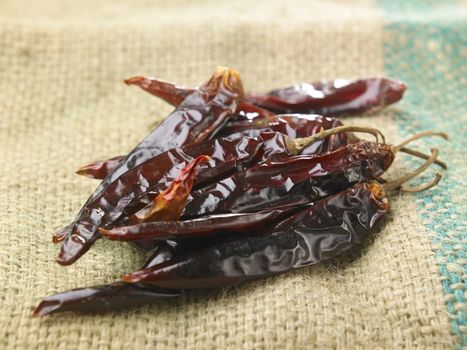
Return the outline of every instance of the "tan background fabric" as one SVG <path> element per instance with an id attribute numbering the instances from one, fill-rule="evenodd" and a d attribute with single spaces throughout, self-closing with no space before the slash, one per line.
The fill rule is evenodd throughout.
<path id="1" fill-rule="evenodd" d="M 213 1 L 195 2 L 170 1 L 83 2 L 77 3 L 50 0 L 43 2 L 29 1 L 0 1 L 0 161 L 2 165 L 0 188 L 0 276 L 2 311 L 0 315 L 0 347 L 8 349 L 50 348 L 71 349 L 98 349 L 123 348 L 146 349 L 278 349 L 325 348 L 356 349 L 400 348 L 441 349 L 453 345 L 439 277 L 429 237 L 419 220 L 414 197 L 395 193 L 391 198 L 392 211 L 379 233 L 360 250 L 324 264 L 267 280 L 184 300 L 158 304 L 135 310 L 98 316 L 66 315 L 40 319 L 31 319 L 31 309 L 43 296 L 68 289 L 114 281 L 123 273 L 139 267 L 145 257 L 130 246 L 100 240 L 90 252 L 72 266 L 64 268 L 53 262 L 58 248 L 51 243 L 51 233 L 71 220 L 96 185 L 94 181 L 73 175 L 74 169 L 84 162 L 127 152 L 146 134 L 150 123 L 167 115 L 172 108 L 139 90 L 122 84 L 122 79 L 137 74 L 148 74 L 189 85 L 200 84 L 208 78 L 216 65 L 230 65 L 241 72 L 246 89 L 261 91 L 303 80 L 383 74 L 382 19 L 370 2 L 309 1 L 246 1 L 230 6 Z M 376 116 L 346 121 L 382 127 L 392 142 L 399 141 L 392 117 L 394 108 Z"/>

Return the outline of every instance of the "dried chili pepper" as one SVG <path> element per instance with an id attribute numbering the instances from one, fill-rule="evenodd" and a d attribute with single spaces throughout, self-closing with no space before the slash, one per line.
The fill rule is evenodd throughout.
<path id="1" fill-rule="evenodd" d="M 190 94 L 199 88 L 193 88 L 181 86 L 176 84 L 153 77 L 140 76 L 136 76 L 126 79 L 124 82 L 128 85 L 134 85 L 159 98 L 176 107 Z M 241 101 L 236 112 L 239 116 L 245 116 L 249 114 L 250 119 L 254 117 L 259 118 L 273 115 L 273 113 L 269 111 L 249 103 L 245 101 Z"/>
<path id="2" fill-rule="evenodd" d="M 112 284 L 82 288 L 72 290 L 52 295 L 44 299 L 35 309 L 33 313 L 34 317 L 42 316 L 59 312 L 75 311 L 86 312 L 105 312 L 140 306 L 151 303 L 158 300 L 179 297 L 182 292 L 175 290 L 167 290 L 148 285 L 117 282 Z"/>
<path id="3" fill-rule="evenodd" d="M 309 204 L 302 210 L 258 234 L 254 232 L 249 236 L 244 235 L 237 239 L 217 242 L 207 247 L 184 253 L 169 260 L 155 264 L 147 263 L 144 269 L 122 276 L 123 280 L 130 283 L 148 283 L 161 288 L 192 289 L 218 288 L 262 278 L 315 264 L 333 257 L 360 244 L 371 232 L 388 210 L 388 201 L 385 193 L 400 186 L 404 183 L 424 171 L 437 158 L 438 150 L 432 150 L 432 154 L 428 161 L 414 172 L 401 178 L 383 185 L 375 181 L 358 183 L 344 191 Z M 435 180 L 418 188 L 409 190 L 416 191 L 430 188 L 439 181 L 441 175 L 437 175 Z"/>
<path id="4" fill-rule="evenodd" d="M 338 119 L 313 115 L 278 115 L 261 118 L 232 121 L 222 128 L 216 136 L 232 139 L 248 136 L 254 137 L 263 132 L 280 132 L 292 138 L 301 138 L 316 134 L 323 129 L 327 130 L 343 125 Z M 313 143 L 301 151 L 302 154 L 315 154 L 330 151 L 348 143 L 347 133 L 339 133 Z M 108 173 L 118 166 L 118 159 L 124 157 L 114 157 L 108 161 L 104 160 L 90 163 L 80 168 L 77 173 L 91 178 L 102 179 L 106 177 Z"/>
<path id="5" fill-rule="evenodd" d="M 232 116 L 238 105 L 243 93 L 242 83 L 237 72 L 226 68 L 222 68 L 217 70 L 209 81 L 186 98 L 171 115 L 170 115 L 139 144 L 125 159 L 98 187 L 88 200 L 69 229 L 65 231 L 61 230 L 54 237 L 55 241 L 65 240 L 57 260 L 61 264 L 71 264 L 86 251 L 97 237 L 95 222 L 100 222 L 105 215 L 105 209 L 91 205 L 106 192 L 108 187 L 120 181 L 119 177 L 152 157 L 172 148 L 186 144 L 196 143 L 209 138 Z"/>
<path id="6" fill-rule="evenodd" d="M 345 80 L 341 79 L 332 81 L 326 81 L 311 83 L 302 83 L 289 87 L 273 90 L 268 93 L 263 95 L 257 94 L 248 94 L 245 98 L 246 101 L 277 113 L 315 113 L 327 116 L 333 116 L 345 114 L 358 114 L 377 111 L 388 105 L 396 102 L 401 99 L 406 87 L 404 83 L 396 80 L 385 78 L 367 78 L 369 79 L 351 80 Z"/>
<path id="7" fill-rule="evenodd" d="M 232 235 L 244 234 L 254 231 L 259 230 L 271 225 L 289 215 L 300 210 L 301 206 L 291 206 L 287 207 L 270 209 L 253 213 L 245 213 L 213 215 L 204 216 L 198 219 L 182 221 L 165 221 L 147 222 L 128 226 L 118 227 L 109 230 L 103 229 L 99 229 L 99 233 L 105 237 L 112 240 L 132 241 L 144 239 L 149 239 L 166 240 L 217 236 L 228 237 Z"/>

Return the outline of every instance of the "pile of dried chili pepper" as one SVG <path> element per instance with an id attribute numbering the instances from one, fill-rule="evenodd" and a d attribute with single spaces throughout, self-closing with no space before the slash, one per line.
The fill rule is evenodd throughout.
<path id="1" fill-rule="evenodd" d="M 434 163 L 446 169 L 435 148 L 429 156 L 406 146 L 411 142 L 424 136 L 448 136 L 439 132 L 422 132 L 395 146 L 387 144 L 384 136 L 378 129 L 356 126 L 345 126 L 336 116 L 373 112 L 400 100 L 407 86 L 401 82 L 386 78 L 374 78 L 303 83 L 262 94 L 245 94 L 239 74 L 234 69 L 219 67 L 207 82 L 196 88 L 186 87 L 154 78 L 138 77 L 127 79 L 126 84 L 135 85 L 173 105 L 176 109 L 128 154 L 90 163 L 80 168 L 78 174 L 102 180 L 72 222 L 53 235 L 53 242 L 62 244 L 57 258 L 58 264 L 69 265 L 79 258 L 100 238 L 130 243 L 150 253 L 150 258 L 138 271 L 124 274 L 121 282 L 68 291 L 47 297 L 34 309 L 34 317 L 69 310 L 99 312 L 141 305 L 165 298 L 174 298 L 195 289 L 219 288 L 258 279 L 315 264 L 358 246 L 370 234 L 389 209 L 387 193 L 392 190 L 415 192 L 431 188 L 442 178 L 438 173 L 431 182 L 408 188 L 405 183 L 421 173 Z M 399 151 L 426 159 L 419 168 L 391 182 L 383 177 Z M 354 133 L 367 133 L 375 136 L 375 141 L 361 140 Z"/>

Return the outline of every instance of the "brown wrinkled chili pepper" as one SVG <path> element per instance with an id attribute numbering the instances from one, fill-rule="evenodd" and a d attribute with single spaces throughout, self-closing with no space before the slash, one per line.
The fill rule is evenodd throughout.
<path id="1" fill-rule="evenodd" d="M 343 125 L 338 119 L 313 115 L 278 115 L 268 117 L 230 122 L 218 132 L 217 137 L 221 137 L 233 139 L 248 136 L 254 137 L 263 132 L 280 132 L 292 138 L 301 138 L 316 134 L 323 129 L 327 130 Z M 330 151 L 348 143 L 348 138 L 346 133 L 339 133 L 313 143 L 301 151 L 301 154 L 315 154 Z M 125 158 L 124 157 L 115 157 L 107 161 L 106 160 L 90 163 L 80 168 L 77 173 L 91 178 L 102 179 L 106 177 L 110 171 L 119 165 L 118 158 Z"/>
<path id="2" fill-rule="evenodd" d="M 122 175 L 151 158 L 169 149 L 186 144 L 197 143 L 209 138 L 217 132 L 234 113 L 243 94 L 243 87 L 239 75 L 236 71 L 225 68 L 219 68 L 208 82 L 186 97 L 176 110 L 172 113 L 137 146 L 125 159 L 99 186 L 80 211 L 71 227 L 64 232 L 60 229 L 59 234 L 54 235 L 54 241 L 65 239 L 57 259 L 60 264 L 67 265 L 72 263 L 88 250 L 98 235 L 96 231 L 106 213 L 105 203 L 96 206 L 102 196 L 112 184 L 118 183 Z"/>
<path id="3" fill-rule="evenodd" d="M 388 206 L 384 191 L 380 185 L 375 183 L 358 183 L 349 189 L 311 204 L 305 209 L 279 223 L 262 236 L 253 236 L 219 243 L 207 248 L 193 251 L 169 261 L 161 263 L 145 269 L 124 275 L 123 281 L 133 283 L 148 283 L 162 288 L 191 289 L 219 288 L 273 275 L 314 264 L 337 255 L 362 242 L 364 238 L 387 211 Z"/>
<path id="4" fill-rule="evenodd" d="M 301 206 L 291 206 L 280 208 L 274 208 L 253 213 L 244 213 L 212 215 L 204 216 L 197 219 L 181 221 L 166 221 L 148 222 L 115 228 L 107 230 L 99 228 L 99 232 L 105 237 L 112 240 L 131 241 L 146 239 L 166 240 L 218 236 L 227 237 L 263 229 L 267 226 L 272 224 L 291 214 L 300 210 Z"/>
<path id="5" fill-rule="evenodd" d="M 400 100 L 406 88 L 405 84 L 399 81 L 387 78 L 369 78 L 358 80 L 348 80 L 340 79 L 333 81 L 325 81 L 313 83 L 304 83 L 281 89 L 274 90 L 265 95 L 250 94 L 246 97 L 246 101 L 241 102 L 237 114 L 241 117 L 239 122 L 248 121 L 247 114 L 252 119 L 266 117 L 274 115 L 266 110 L 268 109 L 280 113 L 316 113 L 328 116 L 359 114 L 369 112 L 374 112 Z M 173 105 L 177 106 L 187 95 L 197 89 L 180 86 L 157 78 L 138 76 L 124 80 L 127 85 L 135 85 Z M 106 160 L 93 162 L 78 170 L 79 174 L 100 179 L 105 173 L 96 172 L 95 168 L 100 169 L 104 167 L 111 169 L 115 164 L 115 160 L 119 157 L 114 157 L 107 164 Z M 232 120 L 233 126 L 234 128 L 236 120 Z M 265 108 L 254 107 L 255 104 Z M 296 137 L 304 137 L 309 135 L 302 135 Z M 225 136 L 226 132 L 221 134 Z"/>
<path id="6" fill-rule="evenodd" d="M 190 94 L 199 88 L 191 88 L 178 85 L 158 78 L 142 76 L 134 76 L 136 77 L 129 78 L 124 81 L 127 85 L 134 85 L 159 98 L 176 107 Z M 253 115 L 258 118 L 274 115 L 269 111 L 249 103 L 245 101 L 241 101 L 236 112 L 241 116 L 245 116 L 249 113 L 251 118 Z"/>
<path id="7" fill-rule="evenodd" d="M 311 83 L 302 83 L 289 87 L 273 90 L 266 94 L 249 94 L 244 97 L 246 101 L 277 113 L 315 113 L 329 116 L 359 114 L 377 111 L 401 99 L 406 88 L 405 84 L 399 81 L 387 78 L 368 78 L 357 80 L 346 80 L 340 79 L 332 81 L 326 81 Z"/>
<path id="8" fill-rule="evenodd" d="M 181 291 L 162 289 L 148 285 L 132 284 L 117 282 L 112 284 L 82 288 L 72 290 L 52 295 L 44 299 L 35 309 L 33 313 L 34 317 L 42 316 L 59 312 L 68 312 L 72 311 L 98 313 L 113 311 L 140 306 L 151 303 L 157 300 L 175 298 L 181 295 Z"/>

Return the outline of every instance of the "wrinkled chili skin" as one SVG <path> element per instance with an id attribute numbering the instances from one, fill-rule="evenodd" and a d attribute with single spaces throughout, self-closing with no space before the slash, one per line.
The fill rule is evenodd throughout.
<path id="1" fill-rule="evenodd" d="M 222 128 L 218 134 L 219 137 L 228 137 L 233 138 L 238 137 L 243 134 L 252 136 L 256 132 L 264 132 L 266 131 L 283 133 L 293 139 L 307 137 L 319 133 L 322 129 L 326 130 L 344 125 L 339 119 L 317 115 L 291 114 L 293 115 L 278 115 L 257 119 L 234 120 L 229 122 Z M 299 153 L 303 154 L 314 154 L 327 152 L 338 148 L 348 143 L 347 133 L 339 133 L 331 136 L 323 140 L 320 140 L 308 146 Z"/>
<path id="2" fill-rule="evenodd" d="M 252 145 L 249 149 L 240 151 L 234 147 L 218 147 L 216 152 L 207 153 L 199 146 L 203 145 L 199 143 L 197 151 L 214 157 L 218 154 L 225 154 L 224 160 L 214 163 L 210 162 L 213 166 L 206 170 L 202 165 L 200 167 L 193 190 L 197 190 L 210 185 L 223 178 L 227 178 L 237 172 L 240 172 L 255 165 L 268 161 L 278 161 L 287 159 L 294 154 L 288 147 L 287 142 L 287 136 L 281 133 L 259 132 L 252 137 L 246 136 L 234 140 L 220 138 L 209 142 L 230 142 L 233 144 L 242 144 L 248 140 Z M 165 189 L 168 184 L 164 176 L 159 182 L 143 191 L 138 195 L 133 196 L 133 199 L 125 203 L 125 207 L 120 218 L 117 220 L 121 224 L 128 224 L 128 217 L 145 206 L 149 204 L 160 191 Z M 233 163 L 236 156 L 238 161 Z M 254 143 L 257 148 L 252 148 Z M 111 226 L 102 226 L 106 228 Z"/>
<path id="3" fill-rule="evenodd" d="M 71 263 L 84 253 L 100 235 L 96 232 L 98 227 L 109 227 L 122 215 L 132 201 L 139 196 L 143 195 L 150 190 L 163 191 L 176 177 L 185 165 L 201 153 L 211 157 L 210 161 L 200 166 L 197 179 L 200 183 L 206 182 L 220 177 L 224 174 L 228 176 L 247 163 L 254 161 L 255 157 L 262 156 L 262 140 L 250 138 L 233 141 L 222 139 L 216 139 L 197 144 L 190 144 L 183 147 L 171 149 L 142 163 L 123 174 L 118 180 L 107 185 L 106 189 L 86 203 L 84 218 L 77 221 L 73 227 L 74 232 L 70 239 L 66 240 L 58 258 L 60 263 Z M 149 203 L 155 196 L 152 196 L 145 204 Z M 141 206 L 133 209 L 140 210 Z"/>
<path id="4" fill-rule="evenodd" d="M 33 314 L 35 317 L 62 312 L 76 312 L 100 313 L 140 306 L 151 303 L 158 300 L 172 299 L 180 296 L 182 291 L 161 289 L 150 285 L 140 284 L 131 284 L 118 282 L 112 284 L 82 288 L 72 290 L 55 294 L 47 297 L 36 307 Z"/>
<path id="5" fill-rule="evenodd" d="M 167 240 L 180 240 L 188 238 L 193 238 L 217 236 L 222 237 L 236 236 L 261 230 L 268 226 L 273 224 L 287 216 L 300 210 L 300 207 L 294 206 L 289 207 L 277 208 L 251 213 L 227 214 L 207 216 L 192 220 L 180 221 L 157 221 L 119 227 L 101 232 L 103 236 L 111 240 L 133 241 L 146 239 Z"/>
<path id="6" fill-rule="evenodd" d="M 235 174 L 230 177 L 191 193 L 182 215 L 183 220 L 194 218 L 205 215 L 228 213 L 253 212 L 279 206 L 304 204 L 346 189 L 355 183 L 374 179 L 383 174 L 393 162 L 394 156 L 390 146 L 366 141 L 354 142 L 329 153 L 314 155 L 302 155 L 279 161 L 266 162 Z"/>
<path id="7" fill-rule="evenodd" d="M 292 138 L 297 138 L 306 137 L 317 133 L 323 129 L 331 129 L 342 125 L 341 121 L 335 118 L 325 117 L 317 115 L 278 115 L 274 116 L 254 119 L 238 119 L 234 121 L 230 121 L 217 133 L 216 137 L 222 137 L 232 139 L 240 138 L 244 136 L 255 137 L 265 132 L 280 132 Z M 314 154 L 326 152 L 336 149 L 348 143 L 348 138 L 347 133 L 339 133 L 318 141 L 310 145 L 301 151 L 301 154 Z M 89 164 L 78 171 L 79 174 L 94 178 L 103 178 L 118 165 L 117 159 L 120 157 L 116 157 L 109 160 L 109 164 L 105 161 L 99 161 Z"/>
<path id="8" fill-rule="evenodd" d="M 126 282 L 144 282 L 163 288 L 198 289 L 223 287 L 277 274 L 315 264 L 333 257 L 361 243 L 388 210 L 387 198 L 376 197 L 368 183 L 359 183 L 345 191 L 328 197 L 311 204 L 305 209 L 282 221 L 272 228 L 264 236 L 248 236 L 225 242 L 220 242 L 206 248 L 188 252 L 171 260 L 124 276 Z"/>
<path id="9" fill-rule="evenodd" d="M 379 110 L 390 104 L 394 103 L 401 99 L 406 88 L 405 84 L 399 81 L 387 78 L 369 78 L 358 80 L 344 80 L 326 81 L 311 83 L 304 83 L 285 88 L 273 90 L 264 95 L 256 94 L 248 94 L 245 98 L 246 101 L 277 113 L 315 113 L 327 116 L 331 116 L 360 114 Z"/>

